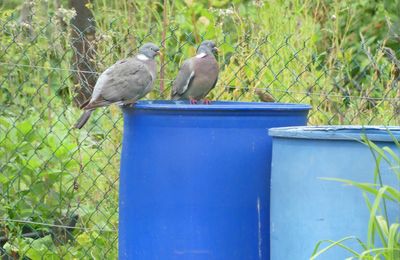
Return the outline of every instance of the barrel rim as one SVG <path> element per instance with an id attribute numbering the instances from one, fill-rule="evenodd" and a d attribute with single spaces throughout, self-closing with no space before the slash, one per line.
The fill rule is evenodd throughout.
<path id="1" fill-rule="evenodd" d="M 193 105 L 186 101 L 164 100 L 146 100 L 142 101 L 138 101 L 133 107 L 125 107 L 125 109 L 146 110 L 156 110 L 189 111 L 309 111 L 312 107 L 307 104 L 283 103 L 250 102 L 222 101 L 212 101 L 211 104 L 197 104 Z"/>
<path id="2" fill-rule="evenodd" d="M 272 128 L 268 130 L 268 134 L 273 137 L 276 137 L 292 139 L 306 139 L 329 140 L 350 140 L 358 141 L 361 139 L 364 134 L 369 140 L 374 141 L 394 142 L 394 138 L 400 140 L 400 126 L 389 126 L 371 125 L 367 126 L 357 125 L 322 125 L 320 126 L 306 126 L 284 127 Z"/>

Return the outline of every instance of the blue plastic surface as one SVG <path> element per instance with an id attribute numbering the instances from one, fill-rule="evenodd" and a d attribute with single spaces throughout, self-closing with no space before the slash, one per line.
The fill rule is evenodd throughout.
<path id="1" fill-rule="evenodd" d="M 271 259 L 275 260 L 286 259 L 309 259 L 318 241 L 323 240 L 338 240 L 348 236 L 356 236 L 366 243 L 369 215 L 369 211 L 361 192 L 358 188 L 334 181 L 323 180 L 324 177 L 346 179 L 362 182 L 374 183 L 375 160 L 368 146 L 360 142 L 361 136 L 365 135 L 379 146 L 388 146 L 398 154 L 400 153 L 392 138 L 400 139 L 400 127 L 322 126 L 320 127 L 291 127 L 270 129 L 269 133 L 273 138 L 271 189 Z M 380 169 L 383 183 L 399 188 L 399 183 L 387 163 L 382 160 Z M 353 255 L 338 246 L 322 254 L 318 259 L 330 260 L 345 259 Z M 400 219 L 400 206 L 390 201 L 385 200 L 391 221 Z M 355 240 L 349 240 L 344 243 L 358 251 L 363 251 Z M 319 249 L 326 247 L 330 243 L 323 243 Z M 392 136 L 388 133 L 387 129 L 391 130 Z"/>
<path id="2" fill-rule="evenodd" d="M 160 259 L 164 260 L 173 259 L 269 259 L 269 193 L 271 146 L 271 138 L 265 134 L 267 128 L 280 126 L 305 125 L 309 106 L 305 105 L 260 103 L 214 102 L 210 105 L 192 105 L 170 101 L 141 101 L 134 108 L 124 108 L 124 131 L 120 178 L 119 259 Z"/>

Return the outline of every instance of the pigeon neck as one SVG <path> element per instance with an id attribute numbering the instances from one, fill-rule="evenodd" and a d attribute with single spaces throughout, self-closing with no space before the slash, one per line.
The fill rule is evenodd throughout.
<path id="1" fill-rule="evenodd" d="M 197 53 L 196 58 L 202 58 L 206 56 L 207 54 L 204 52 L 202 52 L 198 54 Z"/>
<path id="2" fill-rule="evenodd" d="M 149 60 L 150 59 L 143 54 L 138 54 L 136 57 L 140 60 L 145 61 Z"/>

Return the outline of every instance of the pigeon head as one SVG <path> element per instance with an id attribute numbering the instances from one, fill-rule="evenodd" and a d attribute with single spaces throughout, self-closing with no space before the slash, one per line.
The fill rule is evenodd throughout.
<path id="1" fill-rule="evenodd" d="M 143 45 L 142 45 L 139 50 L 139 54 L 142 54 L 146 56 L 147 58 L 154 59 L 154 57 L 160 54 L 160 50 L 158 46 L 153 43 L 147 43 Z"/>
<path id="2" fill-rule="evenodd" d="M 213 41 L 207 40 L 201 43 L 197 51 L 197 54 L 204 53 L 211 55 L 211 54 L 216 56 L 218 49 Z"/>

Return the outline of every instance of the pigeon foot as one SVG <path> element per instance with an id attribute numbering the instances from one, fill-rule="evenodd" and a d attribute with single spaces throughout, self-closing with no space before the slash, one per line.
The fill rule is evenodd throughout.
<path id="1" fill-rule="evenodd" d="M 189 100 L 190 100 L 190 104 L 196 104 L 199 102 L 197 100 L 190 97 Z"/>
<path id="2" fill-rule="evenodd" d="M 203 104 L 207 104 L 207 105 L 211 104 L 211 100 L 207 99 L 204 99 L 203 102 Z"/>

